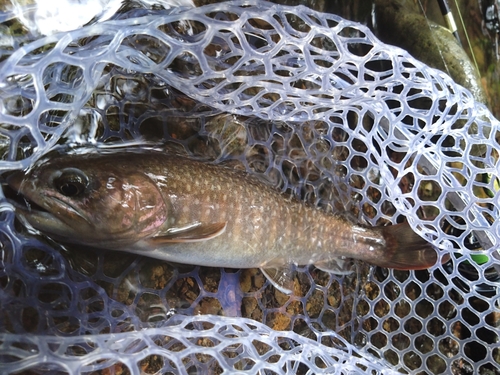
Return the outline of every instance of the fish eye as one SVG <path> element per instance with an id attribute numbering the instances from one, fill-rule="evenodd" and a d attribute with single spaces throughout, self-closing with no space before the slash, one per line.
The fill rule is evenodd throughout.
<path id="1" fill-rule="evenodd" d="M 61 175 L 54 180 L 54 184 L 56 188 L 59 192 L 65 196 L 70 197 L 78 196 L 84 192 L 88 184 L 88 178 L 81 170 L 73 168 L 69 168 L 62 171 Z"/>

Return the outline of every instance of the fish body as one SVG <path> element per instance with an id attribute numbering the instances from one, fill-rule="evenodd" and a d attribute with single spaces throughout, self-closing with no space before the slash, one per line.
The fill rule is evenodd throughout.
<path id="1" fill-rule="evenodd" d="M 344 257 L 361 259 L 380 266 L 404 269 L 427 268 L 436 262 L 436 253 L 428 243 L 413 232 L 407 224 L 372 228 L 355 225 L 341 216 L 331 214 L 284 195 L 273 188 L 243 172 L 157 151 L 148 150 L 66 155 L 41 162 L 25 173 L 16 173 L 8 177 L 8 184 L 26 199 L 28 207 L 16 204 L 16 212 L 21 219 L 36 229 L 62 242 L 81 244 L 93 247 L 138 253 L 146 256 L 179 263 L 218 267 L 276 269 L 293 264 L 314 264 L 323 269 L 332 269 L 331 265 Z"/>

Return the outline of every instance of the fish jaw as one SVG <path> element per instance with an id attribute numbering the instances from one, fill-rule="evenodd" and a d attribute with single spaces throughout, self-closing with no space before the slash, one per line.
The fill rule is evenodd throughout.
<path id="1" fill-rule="evenodd" d="M 25 225 L 43 233 L 63 239 L 69 238 L 75 232 L 73 228 L 68 225 L 49 212 L 24 207 L 16 202 L 10 202 L 14 205 L 17 215 Z"/>
<path id="2" fill-rule="evenodd" d="M 35 184 L 29 179 L 25 173 L 19 171 L 12 174 L 7 177 L 7 183 L 10 188 L 25 198 L 26 206 L 15 201 L 11 201 L 15 208 L 17 215 L 26 223 L 37 230 L 63 239 L 72 237 L 85 227 L 92 226 L 90 222 L 82 215 L 70 204 L 46 192 L 42 194 L 35 189 Z M 65 211 L 67 215 L 72 217 L 72 226 L 51 212 Z"/>

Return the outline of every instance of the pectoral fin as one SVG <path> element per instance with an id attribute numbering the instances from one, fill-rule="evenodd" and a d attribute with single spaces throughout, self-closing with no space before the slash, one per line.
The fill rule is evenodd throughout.
<path id="1" fill-rule="evenodd" d="M 285 266 L 272 267 L 260 268 L 261 271 L 271 283 L 274 287 L 280 291 L 285 294 L 291 294 L 294 289 L 294 280 L 293 282 L 294 271 L 290 265 L 283 265 Z"/>
<path id="2" fill-rule="evenodd" d="M 163 235 L 155 236 L 149 239 L 148 242 L 153 245 L 159 245 L 169 243 L 194 242 L 205 241 L 216 237 L 224 233 L 228 222 L 220 222 L 222 223 L 201 224 L 184 229 L 179 230 Z"/>

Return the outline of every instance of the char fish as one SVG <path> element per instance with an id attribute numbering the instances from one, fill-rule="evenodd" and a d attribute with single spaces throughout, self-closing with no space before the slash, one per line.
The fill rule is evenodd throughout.
<path id="1" fill-rule="evenodd" d="M 357 258 L 378 266 L 399 269 L 425 269 L 437 262 L 437 254 L 428 242 L 413 232 L 407 224 L 378 227 L 367 227 L 354 224 L 342 216 L 331 214 L 284 195 L 273 188 L 243 172 L 154 150 L 115 151 L 105 153 L 69 154 L 41 161 L 26 172 L 17 172 L 7 177 L 7 184 L 23 197 L 25 204 L 14 202 L 17 216 L 27 225 L 61 242 L 80 244 L 96 248 L 119 250 L 179 263 L 230 268 L 261 268 L 267 277 L 281 290 L 288 293 L 292 287 L 289 269 L 292 264 L 304 265 L 313 264 L 322 270 L 337 271 L 340 258 Z"/>

